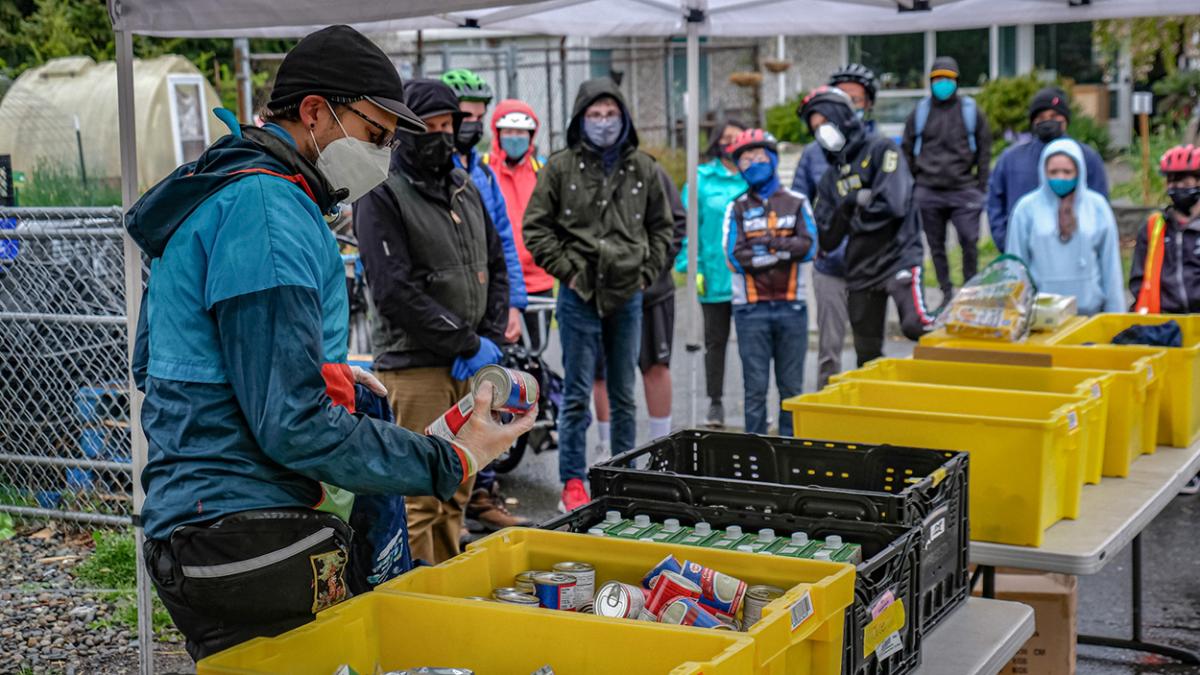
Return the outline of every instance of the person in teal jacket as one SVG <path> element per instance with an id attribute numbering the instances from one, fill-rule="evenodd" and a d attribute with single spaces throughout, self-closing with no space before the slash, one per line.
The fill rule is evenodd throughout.
<path id="1" fill-rule="evenodd" d="M 697 173 L 699 213 L 698 237 L 698 293 L 704 319 L 706 392 L 711 401 L 705 423 L 709 426 L 718 427 L 724 426 L 723 387 L 727 346 L 732 318 L 732 276 L 725 256 L 723 236 L 727 210 L 734 199 L 746 191 L 747 186 L 725 149 L 746 127 L 736 120 L 728 119 L 713 128 L 712 142 L 705 154 L 710 160 L 700 166 Z M 676 258 L 675 269 L 681 273 L 687 273 L 687 240 Z M 684 185 L 682 199 L 686 209 L 689 186 Z"/>
<path id="2" fill-rule="evenodd" d="M 1040 292 L 1075 296 L 1079 315 L 1089 315 L 1101 312 L 1123 312 L 1127 307 L 1119 248 L 1119 236 L 1113 211 L 1104 195 L 1089 188 L 1085 155 L 1079 143 L 1069 138 L 1062 138 L 1046 145 L 1039 164 L 1039 188 L 1023 197 L 1017 204 L 1010 219 L 1006 252 L 1019 257 L 1027 263 Z"/>

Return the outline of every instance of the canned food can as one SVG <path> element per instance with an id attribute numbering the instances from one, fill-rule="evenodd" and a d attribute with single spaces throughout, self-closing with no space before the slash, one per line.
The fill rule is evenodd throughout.
<path id="1" fill-rule="evenodd" d="M 659 616 L 659 623 L 681 625 L 705 628 L 731 630 L 730 626 L 724 623 L 694 600 L 690 598 L 680 597 L 670 602 L 662 611 Z"/>
<path id="2" fill-rule="evenodd" d="M 748 629 L 760 620 L 763 608 L 772 601 L 781 597 L 785 594 L 785 590 L 777 587 L 766 585 L 755 585 L 748 587 L 745 595 L 743 613 L 743 627 Z"/>
<path id="3" fill-rule="evenodd" d="M 653 587 L 658 576 L 665 571 L 669 571 L 679 573 L 683 572 L 683 564 L 673 555 L 668 555 L 646 574 L 642 580 L 642 586 L 649 589 Z"/>
<path id="4" fill-rule="evenodd" d="M 583 562 L 565 561 L 553 565 L 553 571 L 574 577 L 576 581 L 575 594 L 575 606 L 577 610 L 586 611 L 591 609 L 595 592 L 595 569 L 593 565 Z"/>
<path id="5" fill-rule="evenodd" d="M 701 587 L 700 603 L 716 613 L 735 617 L 741 608 L 747 589 L 745 582 L 699 564 L 685 561 L 681 574 Z"/>
<path id="6" fill-rule="evenodd" d="M 545 572 L 534 575 L 533 580 L 535 588 L 535 594 L 541 606 L 548 609 L 568 611 L 576 611 L 574 596 L 576 581 L 574 577 L 566 574 L 551 572 Z"/>
<path id="7" fill-rule="evenodd" d="M 657 578 L 654 587 L 651 591 L 645 609 L 652 614 L 658 615 L 664 607 L 676 598 L 683 597 L 699 599 L 701 591 L 700 586 L 677 573 L 669 571 L 664 571 Z"/>
<path id="8" fill-rule="evenodd" d="M 637 619 L 644 609 L 647 599 L 647 595 L 644 589 L 617 581 L 613 581 L 602 585 L 596 594 L 593 606 L 593 610 L 596 615 L 617 618 Z"/>
<path id="9" fill-rule="evenodd" d="M 503 603 L 531 607 L 538 607 L 540 604 L 538 598 L 530 594 L 521 592 L 515 588 L 497 588 L 493 594 L 493 598 L 497 601 Z"/>
<path id="10" fill-rule="evenodd" d="M 464 598 L 465 600 L 478 601 L 493 602 L 494 600 L 490 598 L 479 596 L 468 596 Z"/>
<path id="11" fill-rule="evenodd" d="M 533 576 L 548 571 L 546 570 L 529 570 L 517 574 L 514 580 L 514 586 L 524 592 L 531 594 L 535 594 L 535 589 L 533 581 Z"/>
<path id="12" fill-rule="evenodd" d="M 458 433 L 470 418 L 473 412 L 473 398 L 470 394 L 460 399 L 457 403 L 431 423 L 425 430 L 425 434 L 442 438 L 451 442 L 456 441 Z"/>
<path id="13" fill-rule="evenodd" d="M 536 404 L 539 394 L 539 386 L 537 380 L 530 373 L 507 368 L 497 365 L 488 365 L 480 369 L 475 375 L 472 381 L 472 394 L 476 394 L 484 382 L 490 382 L 495 388 L 492 410 L 513 413 L 521 413 L 529 410 Z"/>

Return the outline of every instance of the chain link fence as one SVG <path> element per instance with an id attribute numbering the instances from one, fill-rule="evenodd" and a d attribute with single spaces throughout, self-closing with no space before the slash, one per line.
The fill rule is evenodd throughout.
<path id="1" fill-rule="evenodd" d="M 122 214 L 118 207 L 84 208 L 0 208 L 0 511 L 30 518 L 51 518 L 90 524 L 129 525 L 132 508 L 131 450 Z"/>

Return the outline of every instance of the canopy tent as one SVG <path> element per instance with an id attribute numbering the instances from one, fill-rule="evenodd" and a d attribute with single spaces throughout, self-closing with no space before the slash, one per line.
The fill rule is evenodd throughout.
<path id="1" fill-rule="evenodd" d="M 487 28 L 525 33 L 583 36 L 664 36 L 686 34 L 687 92 L 699 92 L 699 36 L 729 36 L 879 34 L 936 30 L 948 30 L 1028 23 L 1032 19 L 1047 23 L 1200 13 L 1200 0 L 677 0 L 562 0 L 491 2 L 484 0 L 350 0 L 334 3 L 323 0 L 107 0 L 116 39 L 121 129 L 124 207 L 129 208 L 137 197 L 132 74 L 132 35 L 196 37 L 297 37 L 332 23 L 347 23 L 365 32 L 452 28 Z M 698 307 L 695 298 L 697 190 L 688 191 L 689 264 L 687 330 L 689 351 L 698 350 Z M 140 672 L 152 673 L 149 586 L 142 567 L 141 528 L 138 529 Z M 139 252 L 126 238 L 126 286 L 131 348 L 142 289 Z M 686 95 L 687 182 L 695 184 L 699 154 L 699 102 L 696 96 Z M 140 401 L 134 396 L 134 476 L 138 477 L 145 462 L 145 441 L 140 432 Z M 139 480 L 135 480 L 135 513 L 140 513 L 142 497 Z"/>

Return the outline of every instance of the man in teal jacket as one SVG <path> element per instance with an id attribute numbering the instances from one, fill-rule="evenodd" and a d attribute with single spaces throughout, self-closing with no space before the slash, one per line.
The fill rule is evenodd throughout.
<path id="1" fill-rule="evenodd" d="M 724 427 L 723 388 L 727 347 L 732 319 L 732 279 L 724 249 L 724 226 L 727 219 L 727 211 L 733 200 L 747 190 L 747 185 L 725 148 L 746 128 L 739 121 L 727 119 L 714 126 L 710 145 L 706 154 L 709 161 L 699 166 L 697 175 L 699 212 L 698 225 L 698 254 L 697 287 L 704 323 L 706 391 L 710 402 L 705 424 L 714 427 Z M 676 259 L 675 268 L 679 273 L 686 273 L 688 265 L 686 239 Z M 686 209 L 689 186 L 684 185 L 682 200 Z"/>
<path id="2" fill-rule="evenodd" d="M 140 478 L 147 494 L 141 516 L 146 535 L 146 568 L 195 660 L 254 637 L 275 635 L 300 625 L 347 596 L 345 573 L 351 530 L 343 518 L 331 512 L 326 484 L 361 494 L 437 495 L 446 498 L 532 424 L 532 416 L 502 427 L 486 415 L 474 416 L 455 442 L 418 435 L 354 413 L 356 373 L 347 365 L 348 304 L 339 249 L 323 218 L 341 201 L 352 201 L 386 178 L 389 147 L 397 129 L 424 129 L 402 102 L 403 86 L 386 54 L 348 26 L 333 26 L 302 39 L 282 63 L 275 80 L 265 128 L 239 127 L 224 113 L 232 132 L 148 191 L 127 214 L 127 232 L 151 260 L 151 279 L 140 316 L 133 368 L 145 398 L 141 420 L 149 445 L 148 462 Z M 476 397 L 476 406 L 490 406 L 489 393 Z"/>

